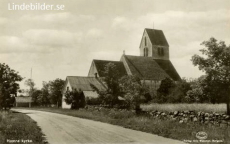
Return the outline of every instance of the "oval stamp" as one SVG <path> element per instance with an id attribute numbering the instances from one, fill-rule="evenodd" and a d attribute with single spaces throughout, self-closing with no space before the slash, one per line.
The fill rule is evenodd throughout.
<path id="1" fill-rule="evenodd" d="M 201 139 L 199 140 L 203 140 L 207 139 L 208 135 L 206 132 L 201 131 L 196 133 L 196 138 Z"/>

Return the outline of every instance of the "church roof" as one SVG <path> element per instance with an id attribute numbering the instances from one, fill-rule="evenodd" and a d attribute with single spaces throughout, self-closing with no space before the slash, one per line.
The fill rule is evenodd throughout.
<path id="1" fill-rule="evenodd" d="M 134 56 L 127 55 L 123 55 L 124 58 L 133 76 L 134 74 L 142 79 L 149 80 L 161 80 L 167 77 L 170 77 L 158 64 L 152 57 Z"/>
<path id="2" fill-rule="evenodd" d="M 127 75 L 123 62 L 119 61 L 115 61 L 101 60 L 93 60 L 94 63 L 97 69 L 98 73 L 98 74 L 100 77 L 104 77 L 105 75 L 104 73 L 105 69 L 104 69 L 106 65 L 106 64 L 110 63 L 114 63 L 112 64 L 116 65 L 117 68 L 119 72 L 120 77 L 125 76 L 123 75 Z"/>
<path id="3" fill-rule="evenodd" d="M 145 29 L 149 37 L 152 44 L 153 45 L 168 46 L 169 46 L 169 45 L 166 39 L 162 30 L 150 29 L 147 28 Z"/>
<path id="4" fill-rule="evenodd" d="M 155 59 L 153 60 L 156 61 L 161 68 L 175 81 L 178 81 L 182 79 L 180 77 L 173 65 L 170 60 Z"/>
<path id="5" fill-rule="evenodd" d="M 172 64 L 170 60 L 166 60 L 154 59 L 152 57 L 134 56 L 127 55 L 123 55 L 127 63 L 128 67 L 133 75 L 135 75 L 143 79 L 148 80 L 161 80 L 167 77 L 169 77 L 176 81 L 180 80 L 181 79 L 179 75 L 176 70 Z"/>
<path id="6" fill-rule="evenodd" d="M 105 90 L 105 87 L 97 78 L 93 77 L 89 77 L 73 76 L 67 76 L 67 81 L 69 81 L 70 85 L 72 88 L 73 89 L 77 89 L 77 90 L 81 89 L 83 91 L 93 91 L 92 87 L 90 85 L 92 84 L 100 90 Z"/>

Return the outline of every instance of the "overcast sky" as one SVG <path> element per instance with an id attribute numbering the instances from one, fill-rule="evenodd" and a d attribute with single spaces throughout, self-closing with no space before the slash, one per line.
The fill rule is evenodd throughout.
<path id="1" fill-rule="evenodd" d="M 127 55 L 139 55 L 139 46 L 142 35 L 145 28 L 153 28 L 163 30 L 170 47 L 170 59 L 181 77 L 197 78 L 202 74 L 198 69 L 192 65 L 191 56 L 195 54 L 199 54 L 200 44 L 203 40 L 208 40 L 211 36 L 230 44 L 230 0 L 67 0 L 0 0 L 0 63 L 6 63 L 13 69 L 19 72 L 20 75 L 26 78 L 30 78 L 30 72 L 32 67 L 33 73 L 32 77 L 36 83 L 36 87 L 41 88 L 43 81 L 53 80 L 57 78 L 65 79 L 68 76 L 87 76 L 91 63 L 93 59 L 114 60 L 119 60 L 124 50 Z M 49 4 L 61 4 L 65 5 L 65 10 L 61 11 L 8 11 L 8 4 L 37 3 L 44 3 Z M 24 88 L 24 82 L 22 82 L 20 87 Z"/>

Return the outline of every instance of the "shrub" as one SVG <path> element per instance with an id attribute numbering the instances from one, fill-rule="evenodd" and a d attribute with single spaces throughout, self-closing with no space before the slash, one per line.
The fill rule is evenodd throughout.
<path id="1" fill-rule="evenodd" d="M 101 100 L 98 98 L 92 98 L 86 97 L 86 104 L 89 105 L 100 105 L 101 104 Z"/>
<path id="2" fill-rule="evenodd" d="M 72 91 L 67 91 L 65 94 L 65 99 L 64 99 L 66 103 L 71 105 L 71 109 L 77 109 L 85 107 L 85 97 L 82 91 L 79 89 L 79 91 L 75 89 Z"/>

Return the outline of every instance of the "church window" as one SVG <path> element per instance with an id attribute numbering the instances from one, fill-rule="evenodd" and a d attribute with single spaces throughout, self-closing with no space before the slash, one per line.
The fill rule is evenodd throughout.
<path id="1" fill-rule="evenodd" d="M 146 48 L 146 56 L 148 56 L 148 48 Z"/>
<path id="2" fill-rule="evenodd" d="M 165 49 L 161 48 L 161 55 L 164 56 L 164 50 Z"/>
<path id="3" fill-rule="evenodd" d="M 159 46 L 157 50 L 158 50 L 158 54 L 160 57 L 161 53 Z"/>
<path id="4" fill-rule="evenodd" d="M 148 56 L 148 48 L 144 48 L 144 56 Z"/>
<path id="5" fill-rule="evenodd" d="M 147 40 L 145 36 L 145 46 L 147 46 Z"/>
<path id="6" fill-rule="evenodd" d="M 158 46 L 157 52 L 158 50 L 158 55 L 160 56 L 164 56 L 164 49 L 159 47 Z"/>

